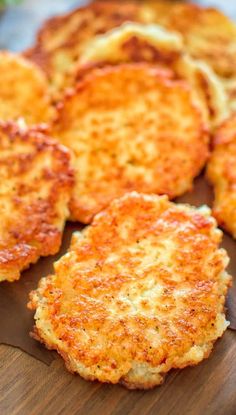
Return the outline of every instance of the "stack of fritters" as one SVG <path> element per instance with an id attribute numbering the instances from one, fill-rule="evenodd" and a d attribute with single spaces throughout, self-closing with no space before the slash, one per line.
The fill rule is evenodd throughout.
<path id="1" fill-rule="evenodd" d="M 30 263 L 36 262 L 40 256 L 55 254 L 59 250 L 65 223 L 69 213 L 68 207 L 73 185 L 73 173 L 70 160 L 70 151 L 45 134 L 49 124 L 55 117 L 55 112 L 49 91 L 47 78 L 40 68 L 17 54 L 1 51 L 0 58 L 1 81 L 0 88 L 0 210 L 2 219 L 0 241 L 0 281 L 13 281 L 19 278 L 21 271 L 28 267 Z"/>
<path id="2" fill-rule="evenodd" d="M 222 226 L 236 236 L 236 216 L 234 209 L 236 197 L 235 151 L 236 117 L 233 113 L 236 78 L 235 59 L 236 29 L 233 23 L 220 12 L 191 4 L 165 1 L 114 1 L 99 1 L 47 21 L 39 31 L 35 45 L 24 53 L 24 58 L 1 51 L 0 60 L 3 79 L 0 91 L 0 209 L 5 219 L 0 238 L 0 280 L 12 281 L 19 278 L 21 271 L 41 256 L 56 253 L 60 246 L 62 233 L 66 219 L 90 224 L 82 233 L 74 234 L 69 252 L 56 263 L 54 275 L 42 279 L 38 289 L 31 294 L 30 307 L 36 310 L 34 336 L 64 356 L 68 368 L 88 379 L 115 383 L 120 382 L 131 388 L 149 388 L 161 383 L 169 370 L 195 364 L 208 356 L 216 339 L 222 335 L 228 324 L 224 314 L 225 298 L 231 279 L 225 270 L 228 260 L 226 252 L 219 248 L 222 234 L 207 208 L 198 209 L 169 202 L 167 196 L 172 199 L 187 192 L 210 158 L 206 174 L 215 187 L 214 215 Z"/>

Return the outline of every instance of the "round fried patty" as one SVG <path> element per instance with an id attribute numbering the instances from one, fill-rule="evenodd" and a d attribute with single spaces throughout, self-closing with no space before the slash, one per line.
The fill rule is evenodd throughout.
<path id="1" fill-rule="evenodd" d="M 236 24 L 220 11 L 212 7 L 205 7 L 189 2 L 183 2 L 167 0 L 148 0 L 145 6 L 151 8 L 153 14 L 151 18 L 152 21 L 168 29 L 180 33 L 183 37 L 185 48 L 191 56 L 205 61 L 215 72 L 220 78 L 228 96 L 228 104 L 230 109 L 236 109 Z"/>
<path id="2" fill-rule="evenodd" d="M 185 82 L 168 79 L 168 74 L 146 63 L 126 64 L 94 70 L 77 85 L 73 93 L 66 96 L 61 104 L 51 133 L 74 152 L 75 185 L 70 207 L 72 219 L 88 224 L 95 214 L 108 205 L 110 201 L 128 191 L 135 190 L 147 193 L 167 194 L 172 198 L 184 193 L 191 188 L 193 179 L 201 170 L 207 158 L 208 152 L 208 135 L 200 113 L 193 103 L 191 92 Z"/>
<path id="3" fill-rule="evenodd" d="M 74 67 L 88 43 L 93 37 L 119 26 L 126 22 L 154 23 L 181 34 L 183 38 L 185 50 L 194 58 L 200 59 L 207 63 L 220 77 L 223 85 L 229 98 L 228 103 L 230 109 L 236 109 L 236 25 L 220 11 L 212 7 L 204 7 L 192 3 L 169 0 L 153 0 L 139 1 L 131 0 L 125 1 L 111 0 L 107 1 L 96 0 L 87 6 L 78 8 L 71 12 L 48 20 L 39 31 L 35 45 L 24 54 L 40 66 L 48 74 L 56 100 L 58 96 L 58 91 L 63 87 L 67 72 Z"/>
<path id="4" fill-rule="evenodd" d="M 115 383 L 121 382 L 129 388 L 149 388 L 162 383 L 165 375 L 171 368 L 183 368 L 188 365 L 195 365 L 208 356 L 216 339 L 222 335 L 228 325 L 224 313 L 225 296 L 231 277 L 224 271 L 228 261 L 227 253 L 218 247 L 222 237 L 221 231 L 216 228 L 216 222 L 210 215 L 209 208 L 203 207 L 198 209 L 185 205 L 171 203 L 166 196 L 144 195 L 133 192 L 112 202 L 108 208 L 97 215 L 91 225 L 80 232 L 74 234 L 69 252 L 54 264 L 55 274 L 42 279 L 37 290 L 31 293 L 30 308 L 35 310 L 35 336 L 49 348 L 57 350 L 65 360 L 68 369 L 79 374 L 86 379 Z"/>
<path id="5" fill-rule="evenodd" d="M 79 79 L 79 77 L 97 65 L 102 66 L 109 64 L 114 64 L 128 62 L 149 62 L 172 72 L 172 76 L 177 79 L 186 79 L 195 95 L 195 100 L 202 112 L 205 120 L 210 126 L 218 124 L 228 115 L 228 106 L 225 91 L 219 79 L 211 68 L 205 62 L 193 58 L 186 52 L 182 38 L 179 34 L 167 30 L 160 26 L 152 24 L 146 25 L 128 22 L 117 28 L 109 31 L 102 35 L 96 36 L 90 41 L 84 49 L 78 62 L 71 74 L 68 74 L 68 87 Z"/>
<path id="6" fill-rule="evenodd" d="M 13 123 L 0 123 L 0 214 L 1 218 L 0 231 L 0 281 L 6 280 L 11 281 L 18 279 L 22 270 L 28 267 L 30 263 L 36 262 L 39 257 L 57 253 L 59 249 L 65 221 L 68 216 L 68 204 L 72 188 L 72 171 L 70 165 L 70 156 L 68 150 L 36 129 L 30 129 Z"/>
<path id="7" fill-rule="evenodd" d="M 220 226 L 232 234 L 233 237 L 236 238 L 236 114 L 234 114 L 221 125 L 216 132 L 214 140 L 215 146 L 207 167 L 207 177 L 212 184 L 214 189 L 215 198 L 213 206 L 213 213 L 217 220 Z"/>
<path id="8" fill-rule="evenodd" d="M 55 113 L 50 101 L 50 96 L 48 90 L 48 83 L 44 74 L 37 66 L 18 55 L 3 51 L 0 51 L 0 71 L 1 75 L 0 90 L 0 120 L 17 120 L 18 118 L 22 118 L 29 124 L 47 123 L 52 119 Z"/>
<path id="9" fill-rule="evenodd" d="M 103 33 L 128 21 L 135 21 L 146 22 L 148 15 L 146 16 L 145 8 L 135 1 L 119 2 L 111 0 L 107 1 L 103 0 L 93 2 L 85 7 L 77 8 L 71 12 L 66 14 L 54 17 L 46 21 L 38 33 L 35 45 L 25 53 L 27 57 L 37 63 L 47 74 L 50 81 L 52 90 L 55 96 L 64 83 L 64 78 L 66 74 L 76 63 L 84 47 L 91 38 L 97 34 Z"/>

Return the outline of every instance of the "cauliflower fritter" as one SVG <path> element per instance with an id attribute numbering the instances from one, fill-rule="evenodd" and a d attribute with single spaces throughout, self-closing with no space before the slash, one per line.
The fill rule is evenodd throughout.
<path id="1" fill-rule="evenodd" d="M 146 2 L 151 7 L 153 14 L 152 20 L 168 29 L 181 33 L 183 37 L 186 48 L 191 56 L 204 60 L 212 67 L 217 74 L 224 77 L 228 77 L 235 74 L 236 62 L 236 43 L 235 39 L 236 35 L 236 26 L 229 18 L 220 11 L 211 7 L 204 7 L 193 3 L 185 2 L 174 2 L 170 0 L 150 0 Z"/>
<path id="2" fill-rule="evenodd" d="M 184 79 L 188 81 L 195 95 L 195 101 L 203 113 L 205 121 L 211 125 L 219 124 L 228 114 L 228 105 L 224 88 L 212 69 L 208 65 L 201 61 L 192 58 L 185 52 L 182 37 L 176 33 L 168 31 L 157 25 L 144 25 L 136 23 L 124 23 L 123 25 L 102 35 L 96 36 L 88 44 L 82 53 L 78 63 L 70 75 L 68 73 L 68 84 L 72 85 L 85 73 L 93 66 L 104 66 L 108 64 L 115 64 L 127 62 L 139 62 L 146 61 L 154 64 L 159 67 L 171 70 L 175 79 Z"/>
<path id="3" fill-rule="evenodd" d="M 26 56 L 41 66 L 48 75 L 54 96 L 56 100 L 60 97 L 61 90 L 65 84 L 66 74 L 73 68 L 87 44 L 95 36 L 106 32 L 127 22 L 139 22 L 145 24 L 152 23 L 160 25 L 167 29 L 182 34 L 184 42 L 184 47 L 191 57 L 199 59 L 207 63 L 221 78 L 222 83 L 229 98 L 228 102 L 230 109 L 236 109 L 236 25 L 220 11 L 213 8 L 206 8 L 192 3 L 163 0 L 123 1 L 121 2 L 117 0 L 103 1 L 96 0 L 87 6 L 76 9 L 70 13 L 49 19 L 40 30 L 33 48 L 25 52 Z"/>
<path id="4" fill-rule="evenodd" d="M 216 73 L 221 79 L 229 98 L 228 104 L 231 109 L 236 109 L 236 24 L 232 21 L 220 11 L 211 7 L 206 8 L 189 2 L 179 2 L 164 0 L 150 0 L 146 3 L 152 10 L 153 16 L 149 18 L 155 22 L 171 30 L 178 32 L 183 36 L 184 44 L 187 51 L 192 57 L 205 61 Z"/>
<path id="5" fill-rule="evenodd" d="M 1 75 L 0 90 L 0 119 L 5 121 L 23 118 L 29 125 L 49 122 L 55 114 L 55 112 L 51 104 L 50 97 L 48 90 L 48 82 L 44 74 L 37 66 L 18 55 L 4 51 L 0 51 L 0 71 Z"/>
<path id="6" fill-rule="evenodd" d="M 70 70 L 77 61 L 86 43 L 94 36 L 105 32 L 115 27 L 119 26 L 126 21 L 136 21 L 145 22 L 148 18 L 145 11 L 146 7 L 142 7 L 134 1 L 128 2 L 107 1 L 95 1 L 87 6 L 76 9 L 69 13 L 54 17 L 46 21 L 38 33 L 34 47 L 25 52 L 25 56 L 37 63 L 47 74 L 51 82 L 51 86 L 53 94 L 57 98 L 58 89 L 60 90 L 64 83 L 65 74 Z"/>
<path id="7" fill-rule="evenodd" d="M 37 261 L 39 257 L 54 254 L 59 250 L 65 221 L 68 215 L 68 204 L 71 194 L 73 179 L 70 163 L 70 156 L 68 150 L 35 128 L 29 128 L 12 122 L 6 123 L 0 122 L 0 214 L 1 218 L 0 233 L 0 281 L 13 281 L 19 279 L 21 271 Z"/>
<path id="8" fill-rule="evenodd" d="M 74 234 L 69 252 L 54 264 L 55 274 L 41 280 L 38 289 L 32 293 L 29 307 L 35 311 L 35 321 L 34 336 L 49 348 L 57 350 L 65 360 L 68 370 L 79 373 L 84 379 L 115 383 L 119 382 L 132 389 L 136 388 L 145 389 L 153 387 L 163 382 L 165 374 L 173 368 L 181 368 L 199 363 L 210 354 L 215 340 L 222 335 L 228 325 L 224 312 L 225 297 L 231 278 L 225 271 L 228 260 L 226 252 L 218 247 L 222 237 L 221 231 L 216 228 L 216 222 L 210 215 L 210 209 L 203 207 L 198 209 L 185 205 L 170 203 L 166 196 L 144 195 L 133 192 L 113 201 L 109 207 L 95 217 L 93 223 L 82 231 Z"/>
<path id="9" fill-rule="evenodd" d="M 213 213 L 219 224 L 221 226 L 236 238 L 236 114 L 234 114 L 220 126 L 216 133 L 214 140 L 215 146 L 208 164 L 207 171 L 207 177 L 212 184 L 213 185 L 215 198 L 213 208 Z"/>
<path id="10" fill-rule="evenodd" d="M 168 194 L 172 198 L 186 192 L 192 185 L 193 178 L 198 175 L 205 163 L 208 155 L 208 133 L 205 127 L 200 113 L 193 103 L 191 93 L 187 85 L 183 82 L 169 79 L 164 72 L 148 64 L 124 64 L 95 70 L 80 82 L 72 94 L 66 96 L 59 109 L 52 133 L 63 144 L 69 147 L 74 152 L 75 185 L 70 205 L 71 219 L 86 223 L 91 222 L 93 216 L 110 203 L 111 200 L 129 191 L 135 190 L 146 193 Z"/>

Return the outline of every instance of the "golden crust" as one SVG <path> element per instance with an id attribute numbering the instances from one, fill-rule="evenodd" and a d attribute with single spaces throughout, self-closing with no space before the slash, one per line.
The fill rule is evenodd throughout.
<path id="1" fill-rule="evenodd" d="M 187 2 L 177 2 L 165 0 L 150 0 L 146 3 L 152 8 L 153 15 L 152 17 L 153 21 L 169 29 L 180 33 L 183 37 L 185 48 L 191 56 L 204 61 L 212 68 L 221 79 L 229 98 L 229 107 L 236 110 L 236 24 L 232 21 L 220 11 L 211 7 L 205 8 L 195 4 Z"/>
<path id="2" fill-rule="evenodd" d="M 35 311 L 35 336 L 49 348 L 57 350 L 65 360 L 68 369 L 89 380 L 97 379 L 102 382 L 122 383 L 129 388 L 137 388 L 146 389 L 162 383 L 166 373 L 173 368 L 181 368 L 198 363 L 209 355 L 215 340 L 222 335 L 228 324 L 225 319 L 224 308 L 225 297 L 231 278 L 225 271 L 228 260 L 226 252 L 218 247 L 223 234 L 218 230 L 208 208 L 195 208 L 185 205 L 176 205 L 168 201 L 166 196 L 143 195 L 133 192 L 113 201 L 107 209 L 97 215 L 92 224 L 81 232 L 73 234 L 70 251 L 54 264 L 55 274 L 42 279 L 37 290 L 32 292 L 29 307 Z"/>
<path id="3" fill-rule="evenodd" d="M 183 36 L 184 46 L 189 55 L 205 62 L 221 77 L 222 83 L 229 98 L 229 109 L 236 109 L 236 26 L 230 19 L 221 12 L 213 8 L 205 8 L 195 4 L 170 1 L 166 0 L 126 1 L 120 2 L 116 0 L 102 1 L 98 0 L 87 6 L 73 11 L 67 14 L 53 18 L 47 21 L 39 31 L 35 46 L 26 52 L 25 55 L 41 66 L 50 78 L 55 99 L 58 99 L 58 93 L 65 84 L 67 71 L 73 68 L 87 44 L 93 37 L 119 26 L 128 21 L 134 22 L 159 24 L 169 30 L 179 33 Z"/>
<path id="4" fill-rule="evenodd" d="M 181 36 L 176 33 L 167 31 L 160 26 L 151 24 L 147 25 L 143 25 L 138 23 L 124 23 L 123 25 L 104 34 L 94 37 L 87 45 L 82 53 L 78 62 L 71 74 L 68 72 L 68 86 L 72 85 L 94 66 L 104 66 L 108 64 L 117 64 L 126 62 L 149 62 L 156 65 L 162 69 L 169 70 L 173 77 L 177 79 L 185 79 L 189 84 L 194 94 L 195 101 L 201 110 L 205 120 L 210 126 L 218 124 L 228 115 L 228 105 L 225 92 L 221 82 L 208 65 L 201 61 L 191 58 L 185 51 Z"/>
<path id="5" fill-rule="evenodd" d="M 48 82 L 44 74 L 37 66 L 18 55 L 3 51 L 0 51 L 0 71 L 1 75 L 0 90 L 0 119 L 5 121 L 23 118 L 29 124 L 47 123 L 52 119 L 55 113 L 50 101 L 50 96 L 48 90 Z"/>
<path id="6" fill-rule="evenodd" d="M 146 17 L 140 6 L 135 2 L 123 1 L 119 3 L 112 1 L 95 1 L 87 6 L 76 9 L 69 13 L 61 16 L 54 17 L 45 22 L 43 26 L 38 33 L 36 43 L 34 47 L 25 52 L 25 56 L 37 63 L 47 74 L 51 82 L 54 94 L 57 95 L 57 91 L 64 83 L 64 77 L 67 71 L 71 69 L 76 62 L 87 42 L 94 36 L 105 32 L 120 25 L 126 21 L 146 21 Z"/>
<path id="7" fill-rule="evenodd" d="M 148 64 L 126 64 L 94 70 L 78 84 L 74 92 L 66 96 L 59 109 L 52 133 L 63 144 L 74 151 L 75 187 L 70 205 L 71 219 L 89 223 L 95 214 L 109 204 L 111 200 L 129 191 L 135 190 L 147 193 L 167 194 L 172 198 L 181 194 L 191 188 L 193 179 L 201 170 L 208 156 L 208 135 L 199 112 L 192 102 L 192 96 L 185 82 L 170 80 L 163 72 Z"/>
<path id="8" fill-rule="evenodd" d="M 39 257 L 54 254 L 59 251 L 63 229 L 68 213 L 68 204 L 73 184 L 70 157 L 68 150 L 35 128 L 30 129 L 12 122 L 5 123 L 1 122 L 0 127 L 0 179 L 1 183 L 0 200 L 1 223 L 0 228 L 0 281 L 6 280 L 11 281 L 18 279 L 22 270 L 26 268 L 32 263 L 36 262 Z"/>
<path id="9" fill-rule="evenodd" d="M 224 77 L 228 77 L 235 74 L 236 62 L 236 43 L 235 39 L 236 35 L 236 27 L 233 21 L 232 21 L 220 11 L 211 7 L 203 7 L 196 4 L 184 2 L 185 3 L 162 0 L 149 0 L 148 3 L 153 11 L 153 18 L 155 22 L 169 29 L 180 33 L 183 37 L 186 48 L 190 54 L 194 57 L 204 60 L 214 69 L 216 73 Z"/>
<path id="10" fill-rule="evenodd" d="M 215 196 L 213 208 L 213 213 L 219 224 L 221 226 L 236 238 L 236 114 L 233 114 L 230 118 L 223 123 L 218 129 L 214 138 L 214 147 L 207 169 L 207 177 L 214 187 L 214 194 Z"/>

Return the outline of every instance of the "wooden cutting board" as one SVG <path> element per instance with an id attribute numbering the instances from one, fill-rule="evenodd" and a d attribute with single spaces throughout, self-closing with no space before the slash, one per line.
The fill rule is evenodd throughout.
<path id="1" fill-rule="evenodd" d="M 149 391 L 128 391 L 123 386 L 102 385 L 97 382 L 91 383 L 67 372 L 62 361 L 55 352 L 50 352 L 28 336 L 33 324 L 33 316 L 26 308 L 29 291 L 37 286 L 38 279 L 50 273 L 53 261 L 65 251 L 69 244 L 71 233 L 78 228 L 79 224 L 67 224 L 61 251 L 57 256 L 43 259 L 24 273 L 20 281 L 13 284 L 1 283 L 0 288 L 0 415 L 146 415 L 236 415 L 236 331 L 228 330 L 220 341 L 216 343 L 214 350 L 210 357 L 198 366 L 178 371 L 172 371 L 167 377 L 164 385 Z M 23 6 L 6 13 L 0 23 L 0 45 L 15 50 L 19 50 L 27 46 L 31 40 L 33 32 L 41 20 L 49 14 L 63 11 L 80 2 L 64 0 L 56 2 L 52 0 L 27 0 Z M 202 177 L 196 180 L 194 192 L 184 196 L 179 201 L 200 205 L 204 203 L 211 204 L 212 196 L 211 190 Z M 231 260 L 229 271 L 236 276 L 236 257 L 235 253 L 236 243 L 225 234 L 223 246 L 228 250 Z M 236 329 L 236 287 L 231 289 L 228 301 L 230 322 Z"/>

